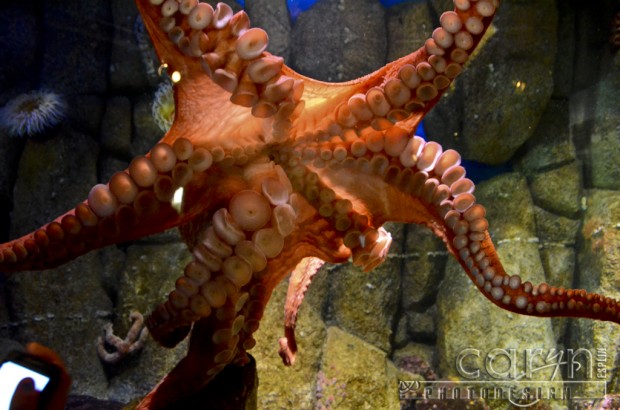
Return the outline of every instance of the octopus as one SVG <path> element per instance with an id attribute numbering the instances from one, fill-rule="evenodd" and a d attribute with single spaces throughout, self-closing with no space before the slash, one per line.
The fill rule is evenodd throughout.
<path id="1" fill-rule="evenodd" d="M 466 175 L 459 153 L 414 135 L 419 124 L 461 71 L 492 21 L 500 0 L 454 0 L 454 10 L 441 14 L 439 25 L 421 48 L 357 80 L 341 83 L 326 83 L 300 75 L 284 64 L 283 59 L 266 51 L 269 40 L 265 30 L 251 26 L 247 14 L 220 3 L 214 7 L 196 0 L 135 0 L 160 61 L 174 82 L 175 119 L 168 133 L 145 155 L 134 158 L 127 169 L 115 173 L 108 182 L 93 186 L 84 202 L 33 232 L 0 246 L 0 272 L 50 269 L 97 248 L 133 240 L 177 227 L 192 256 L 168 297 L 151 312 L 145 322 L 149 333 L 160 345 L 171 348 L 189 336 L 188 353 L 139 404 L 140 409 L 160 409 L 203 388 L 228 365 L 245 365 L 266 305 L 274 288 L 290 274 L 285 310 L 284 335 L 279 342 L 283 363 L 294 364 L 297 350 L 295 335 L 297 312 L 312 279 L 323 263 L 351 263 L 368 272 L 386 260 L 392 237 L 382 226 L 389 221 L 423 224 L 440 237 L 480 292 L 495 305 L 514 313 L 543 317 L 582 317 L 620 323 L 620 304 L 613 299 L 583 290 L 531 283 L 504 271 L 488 231 L 485 208 L 475 200 L 473 183 Z M 119 352 L 106 357 L 110 362 L 135 349 L 132 339 L 145 337 L 137 326 L 125 341 L 106 330 L 106 338 Z"/>

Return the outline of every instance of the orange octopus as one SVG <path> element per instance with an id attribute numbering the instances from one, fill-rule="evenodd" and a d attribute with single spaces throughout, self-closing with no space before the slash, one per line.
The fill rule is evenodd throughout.
<path id="1" fill-rule="evenodd" d="M 285 336 L 280 341 L 280 353 L 286 364 L 294 363 L 296 348 L 294 332 L 296 313 L 310 281 L 324 261 L 341 264 L 350 260 L 368 272 L 385 260 L 392 236 L 381 226 L 388 221 L 423 224 L 437 233 L 483 295 L 503 309 L 526 315 L 583 317 L 620 322 L 619 302 L 597 294 L 526 282 L 504 271 L 488 232 L 484 206 L 476 203 L 473 182 L 467 178 L 458 153 L 414 135 L 417 125 L 458 75 L 489 26 L 500 0 L 454 0 L 454 10 L 441 15 L 440 24 L 422 48 L 360 79 L 335 85 L 306 78 L 287 67 L 281 58 L 266 52 L 268 37 L 264 30 L 250 27 L 248 16 L 220 2 L 215 8 L 195 0 L 135 0 L 160 59 L 173 80 L 177 116 L 169 132 L 147 155 L 135 158 L 126 170 L 114 174 L 108 183 L 94 186 L 83 203 L 32 233 L 0 246 L 0 272 L 53 268 L 94 249 L 178 227 L 193 257 L 166 301 L 155 308 L 145 323 L 152 337 L 162 345 L 172 347 L 191 334 L 187 356 L 145 397 L 138 408 L 161 408 L 206 386 L 227 364 L 245 365 L 266 304 L 275 286 L 292 272 L 286 303 Z"/>

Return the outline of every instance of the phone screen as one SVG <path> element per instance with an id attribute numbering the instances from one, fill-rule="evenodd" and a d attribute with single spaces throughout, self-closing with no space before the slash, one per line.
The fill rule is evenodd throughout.
<path id="1" fill-rule="evenodd" d="M 8 410 L 15 390 L 20 381 L 28 377 L 34 379 L 35 389 L 38 391 L 42 391 L 46 386 L 50 380 L 50 378 L 33 370 L 12 361 L 8 361 L 3 363 L 0 369 L 0 410 Z"/>

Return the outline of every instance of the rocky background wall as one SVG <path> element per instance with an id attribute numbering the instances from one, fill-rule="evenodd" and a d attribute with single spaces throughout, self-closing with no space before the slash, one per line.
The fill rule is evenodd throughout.
<path id="1" fill-rule="evenodd" d="M 616 1 L 503 0 L 493 30 L 448 94 L 424 123 L 429 138 L 460 151 L 470 164 L 471 174 L 487 179 L 477 184 L 476 197 L 487 209 L 491 233 L 507 271 L 519 274 L 527 280 L 588 289 L 617 299 L 620 295 L 620 54 L 610 40 L 614 15 L 620 7 Z M 589 349 L 603 353 L 608 393 L 620 393 L 617 372 L 620 326 L 584 320 L 526 318 L 499 309 L 479 294 L 437 238 L 421 227 L 396 225 L 389 228 L 395 238 L 388 260 L 368 275 L 350 265 L 328 266 L 316 278 L 300 311 L 297 330 L 300 353 L 294 368 L 284 368 L 277 353 L 286 283 L 274 294 L 252 350 L 258 365 L 258 408 L 341 409 L 376 408 L 456 408 L 464 403 L 399 401 L 398 380 L 448 380 L 458 376 L 454 360 L 466 348 L 479 349 L 482 358 L 494 349 L 513 349 L 521 355 L 527 349 Z M 35 137 L 15 137 L 6 126 L 0 131 L 0 240 L 22 236 L 85 199 L 90 187 L 126 167 L 131 157 L 145 153 L 163 134 L 151 112 L 159 85 L 164 82 L 132 1 L 52 0 L 6 1 L 0 7 L 0 107 L 30 90 L 54 91 L 68 107 L 61 124 Z M 116 366 L 102 365 L 94 345 L 105 323 L 113 321 L 117 334 L 126 334 L 130 310 L 146 311 L 164 299 L 189 256 L 175 230 L 132 243 L 106 248 L 51 271 L 23 273 L 0 279 L 0 337 L 44 343 L 61 353 L 73 377 L 73 395 L 123 403 L 145 394 L 184 355 L 185 345 L 169 351 L 150 341 L 140 353 Z M 252 23 L 268 29 L 271 53 L 283 55 L 289 65 L 306 75 L 333 82 L 355 78 L 419 47 L 436 26 L 441 12 L 452 7 L 448 0 L 413 1 L 387 8 L 375 0 L 322 0 L 291 22 L 284 0 L 245 0 Z M 605 401 L 543 402 L 536 408 L 599 408 Z M 488 400 L 471 403 L 475 408 L 509 408 L 509 402 Z M 533 372 L 534 380 L 549 381 L 550 369 Z M 560 372 L 555 380 L 570 380 L 569 374 Z M 167 116 L 165 101 L 159 115 Z"/>

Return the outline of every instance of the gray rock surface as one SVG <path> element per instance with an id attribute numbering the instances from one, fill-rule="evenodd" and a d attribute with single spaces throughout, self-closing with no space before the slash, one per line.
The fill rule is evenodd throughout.
<path id="1" fill-rule="evenodd" d="M 432 33 L 435 26 L 429 11 L 428 5 L 423 2 L 413 2 L 400 4 L 389 8 L 386 12 L 388 43 L 388 48 L 387 61 L 393 61 L 410 53 L 423 46 L 424 42 Z"/>
<path id="2" fill-rule="evenodd" d="M 523 156 L 517 159 L 517 166 L 522 173 L 529 177 L 539 172 L 562 166 L 577 159 L 577 155 L 575 146 L 572 140 L 569 126 L 570 108 L 569 100 L 564 99 L 552 99 L 545 109 L 542 115 L 541 120 L 534 131 L 532 138 L 528 140 L 525 147 Z"/>
<path id="3" fill-rule="evenodd" d="M 158 142 L 165 134 L 158 126 L 152 114 L 152 108 L 156 93 L 141 94 L 133 105 L 132 114 L 133 136 L 131 148 L 131 156 L 133 157 L 146 154 L 154 144 Z"/>
<path id="4" fill-rule="evenodd" d="M 593 292 L 597 292 L 616 299 L 620 298 L 618 287 L 620 280 L 618 268 L 620 261 L 620 256 L 618 252 L 620 248 L 620 234 L 618 222 L 620 221 L 620 195 L 617 191 L 597 190 L 592 190 L 587 193 L 587 207 L 581 232 L 578 262 L 579 272 L 579 286 Z M 617 324 L 579 319 L 574 321 L 570 338 L 574 347 L 588 349 L 598 357 L 606 359 L 600 361 L 601 365 L 605 370 L 605 379 L 612 382 L 606 387 L 611 391 L 618 391 L 618 381 L 612 375 L 617 373 L 618 352 L 620 347 L 620 329 Z M 596 380 L 600 380 L 601 371 L 592 377 Z M 595 387 L 589 384 L 585 389 L 592 389 Z"/>
<path id="5" fill-rule="evenodd" d="M 395 374 L 390 374 L 385 352 L 362 340 L 335 327 L 328 327 L 327 336 L 320 370 L 317 377 L 317 397 L 319 406 L 347 409 L 367 409 L 378 408 L 387 410 L 400 408 L 396 388 L 397 382 Z"/>
<path id="6" fill-rule="evenodd" d="M 437 290 L 442 278 L 448 254 L 444 243 L 431 232 L 427 227 L 416 225 L 407 225 L 406 229 L 406 240 L 402 256 L 403 260 L 402 266 L 403 296 L 402 305 L 406 311 L 420 311 L 434 302 Z"/>
<path id="7" fill-rule="evenodd" d="M 102 120 L 105 110 L 105 101 L 98 96 L 92 95 L 75 95 L 71 96 L 65 96 L 68 106 L 72 108 L 67 112 L 67 119 L 65 124 L 70 124 L 71 128 L 78 132 L 88 135 L 96 139 L 99 137 Z"/>
<path id="8" fill-rule="evenodd" d="M 109 76 L 110 88 L 116 92 L 123 91 L 142 90 L 149 85 L 147 76 L 144 69 L 144 54 L 139 48 L 139 43 L 137 42 L 135 28 L 138 12 L 134 1 L 117 0 L 110 1 L 113 25 L 112 46 L 110 56 Z"/>
<path id="9" fill-rule="evenodd" d="M 533 199 L 535 203 L 545 209 L 557 214 L 572 218 L 576 217 L 580 209 L 580 203 L 582 187 L 581 174 L 581 165 L 577 162 L 572 162 L 561 167 L 539 173 L 532 177 L 529 184 Z"/>
<path id="10" fill-rule="evenodd" d="M 385 11 L 381 4 L 373 0 L 346 0 L 338 1 L 320 0 L 309 10 L 299 16 L 293 28 L 292 52 L 291 59 L 292 68 L 306 75 L 320 80 L 336 82 L 349 80 L 363 76 L 379 68 L 385 63 L 386 53 L 386 40 L 384 18 Z M 329 30 L 317 30 L 316 27 L 325 27 Z"/>
<path id="11" fill-rule="evenodd" d="M 398 244 L 402 243 L 401 229 L 397 229 L 391 224 L 385 228 L 392 232 L 394 239 L 394 248 L 390 248 L 387 259 L 370 273 L 366 273 L 351 264 L 342 265 L 334 270 L 331 275 L 329 300 L 328 317 L 342 329 L 367 341 L 385 351 L 389 351 L 401 287 L 400 273 L 401 269 L 401 259 L 396 257 Z"/>
<path id="12" fill-rule="evenodd" d="M 592 174 L 592 186 L 598 188 L 620 190 L 620 171 L 616 165 L 620 162 L 620 124 L 617 119 L 620 114 L 620 97 L 618 91 L 620 87 L 620 65 L 608 64 L 604 67 L 609 71 L 601 71 L 601 81 L 597 84 L 593 131 L 592 135 L 592 156 L 591 160 Z"/>
<path id="13" fill-rule="evenodd" d="M 40 40 L 41 28 L 37 23 L 37 14 L 33 4 L 15 0 L 3 3 L 3 23 L 0 28 L 0 44 L 2 44 L 2 60 L 11 64 L 0 64 L 0 89 L 5 90 L 15 85 L 14 78 L 25 74 L 26 79 L 22 86 L 25 90 L 36 87 L 36 79 L 39 69 L 35 51 L 41 47 Z"/>
<path id="14" fill-rule="evenodd" d="M 107 74 L 109 65 L 110 45 L 109 37 L 110 31 L 111 11 L 110 2 L 93 2 L 89 0 L 53 0 L 44 2 L 44 8 L 43 55 L 41 73 L 41 85 L 46 88 L 60 93 L 73 94 L 91 94 L 104 93 L 108 85 Z"/>
<path id="15" fill-rule="evenodd" d="M 103 148 L 120 157 L 128 157 L 130 152 L 132 129 L 132 108 L 130 100 L 126 97 L 116 96 L 108 99 L 106 103 L 106 107 L 101 127 L 101 144 Z"/>
<path id="16" fill-rule="evenodd" d="M 0 240 L 5 241 L 9 239 L 10 213 L 13 208 L 13 189 L 17 175 L 18 164 L 26 141 L 22 139 L 10 137 L 5 130 L 0 129 L 0 139 L 5 142 L 0 145 L 0 163 L 4 164 L 5 168 L 0 173 Z"/>

